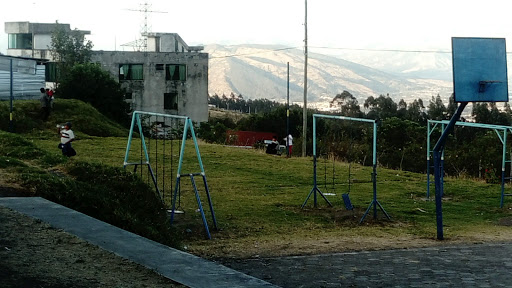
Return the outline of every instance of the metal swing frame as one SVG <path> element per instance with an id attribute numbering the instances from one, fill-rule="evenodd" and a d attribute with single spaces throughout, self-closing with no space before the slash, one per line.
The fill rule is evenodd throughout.
<path id="1" fill-rule="evenodd" d="M 189 117 L 141 111 L 134 111 L 132 118 L 123 167 L 125 168 L 130 165 L 135 165 L 134 171 L 136 170 L 138 165 L 147 165 L 157 193 L 161 196 L 157 181 L 152 169 L 143 131 L 142 127 L 141 116 L 145 115 L 150 116 L 163 117 L 184 120 L 184 126 L 176 179 L 176 184 L 174 188 L 170 222 L 173 223 L 176 206 L 177 197 L 179 190 L 181 178 L 183 176 L 190 177 L 195 194 L 196 199 L 208 239 L 211 239 L 211 235 L 195 180 L 194 176 L 201 176 L 204 184 L 208 202 L 215 230 L 218 230 L 216 219 L 203 165 L 192 121 Z M 193 141 L 198 163 L 200 168 L 200 172 L 182 174 L 182 166 L 184 159 L 184 154 L 187 137 L 189 130 Z M 144 158 L 139 162 L 128 162 L 129 154 L 133 137 L 133 132 L 136 125 L 139 129 Z"/>
<path id="2" fill-rule="evenodd" d="M 319 114 L 313 114 L 313 187 L 301 207 L 304 208 L 313 193 L 314 207 L 317 207 L 317 193 L 332 207 L 331 203 L 325 196 L 319 188 L 317 184 L 317 171 L 316 138 L 316 124 L 317 118 L 322 118 L 353 121 L 372 123 L 373 125 L 373 160 L 372 164 L 373 168 L 372 174 L 373 192 L 373 198 L 367 209 L 359 222 L 361 224 L 373 206 L 374 219 L 377 219 L 377 205 L 389 220 L 391 218 L 377 199 L 377 155 L 376 151 L 377 143 L 377 125 L 375 120 L 368 119 L 339 116 Z"/>
<path id="3" fill-rule="evenodd" d="M 504 194 L 505 181 L 511 179 L 511 177 L 505 177 L 506 165 L 512 163 L 512 155 L 509 155 L 509 159 L 507 159 L 507 137 L 508 133 L 512 133 L 512 126 L 508 126 L 488 124 L 465 122 L 456 121 L 454 125 L 456 126 L 480 128 L 488 129 L 492 129 L 497 135 L 502 144 L 502 156 L 501 179 L 501 187 L 500 208 L 503 208 L 505 196 L 512 196 L 512 194 Z M 430 199 L 430 187 L 431 183 L 430 176 L 430 172 L 432 167 L 430 158 L 433 152 L 431 149 L 431 137 L 434 130 L 441 124 L 441 134 L 443 134 L 450 121 L 446 120 L 428 120 L 427 131 L 427 199 Z M 441 152 L 440 163 L 440 167 L 444 167 L 444 148 Z M 441 189 L 443 192 L 444 180 L 443 173 L 439 174 Z"/>

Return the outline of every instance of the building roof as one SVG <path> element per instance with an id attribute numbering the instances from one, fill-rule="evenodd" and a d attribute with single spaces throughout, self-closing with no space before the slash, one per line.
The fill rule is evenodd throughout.
<path id="1" fill-rule="evenodd" d="M 52 34 L 55 30 L 57 26 L 63 28 L 66 32 L 75 31 L 79 32 L 85 35 L 91 34 L 91 32 L 87 30 L 76 30 L 78 29 L 73 30 L 70 28 L 70 24 L 58 23 L 31 23 L 27 21 L 23 22 L 5 22 L 5 33 L 10 34 L 22 33 L 43 34 Z"/>
<path id="2" fill-rule="evenodd" d="M 178 33 L 166 33 L 154 32 L 150 32 L 143 36 L 151 37 L 155 38 L 169 35 L 174 37 L 184 46 L 187 51 L 192 52 L 198 52 L 204 50 L 204 46 L 191 46 L 187 45 L 185 41 L 182 39 Z"/>

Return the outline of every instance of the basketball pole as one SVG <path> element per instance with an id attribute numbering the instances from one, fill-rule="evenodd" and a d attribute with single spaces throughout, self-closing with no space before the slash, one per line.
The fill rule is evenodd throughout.
<path id="1" fill-rule="evenodd" d="M 443 233 L 442 204 L 443 187 L 442 182 L 442 175 L 444 174 L 444 170 L 442 165 L 441 156 L 444 151 L 445 146 L 448 135 L 453 132 L 455 124 L 459 119 L 462 113 L 468 102 L 461 102 L 456 112 L 451 119 L 449 123 L 436 144 L 433 150 L 434 169 L 435 183 L 435 195 L 436 211 L 437 233 L 437 240 L 444 240 Z"/>

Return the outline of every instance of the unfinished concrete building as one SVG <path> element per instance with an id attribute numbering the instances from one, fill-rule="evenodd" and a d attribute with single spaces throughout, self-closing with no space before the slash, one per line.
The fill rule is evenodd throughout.
<path id="1" fill-rule="evenodd" d="M 94 51 L 91 61 L 101 64 L 102 68 L 108 71 L 120 82 L 121 86 L 126 92 L 126 101 L 130 102 L 134 110 L 189 116 L 193 121 L 200 122 L 208 121 L 208 102 L 207 98 L 208 80 L 208 53 L 154 52 L 131 52 L 109 51 Z"/>
<path id="2" fill-rule="evenodd" d="M 188 46 L 177 33 L 149 33 L 145 36 L 145 44 L 144 51 L 93 51 L 91 61 L 98 64 L 115 78 L 126 92 L 126 99 L 132 106 L 133 110 L 188 116 L 195 122 L 203 122 L 208 121 L 208 54 L 199 52 L 205 48 L 201 46 Z M 51 61 L 49 50 L 51 43 L 51 34 L 56 29 L 56 25 L 60 25 L 66 31 L 71 31 L 69 24 L 55 24 L 20 22 L 5 22 L 5 32 L 9 34 L 9 47 L 7 51 L 8 55 L 50 60 L 46 66 L 48 71 L 52 71 L 55 66 Z M 89 35 L 89 31 L 74 30 Z M 48 76 L 46 81 L 52 81 Z"/>

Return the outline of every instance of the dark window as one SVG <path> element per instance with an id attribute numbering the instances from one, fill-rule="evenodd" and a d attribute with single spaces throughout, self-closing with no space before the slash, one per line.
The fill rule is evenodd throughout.
<path id="1" fill-rule="evenodd" d="M 32 49 L 32 34 L 28 33 L 24 33 L 22 34 L 8 34 L 8 48 L 11 49 Z"/>
<path id="2" fill-rule="evenodd" d="M 45 81 L 48 82 L 57 82 L 58 79 L 60 74 L 58 68 L 58 66 L 56 62 L 49 62 L 45 63 Z"/>
<path id="3" fill-rule="evenodd" d="M 160 52 L 160 41 L 161 43 L 160 37 L 156 37 L 155 40 L 155 52 Z"/>
<path id="4" fill-rule="evenodd" d="M 179 47 L 177 39 L 175 42 L 175 52 L 179 52 Z"/>
<path id="5" fill-rule="evenodd" d="M 166 67 L 166 80 L 171 80 L 186 81 L 186 65 L 180 64 L 167 64 Z"/>
<path id="6" fill-rule="evenodd" d="M 177 110 L 178 108 L 178 93 L 174 92 L 170 93 L 164 93 L 164 109 L 169 110 Z"/>
<path id="7" fill-rule="evenodd" d="M 126 94 L 124 95 L 126 100 L 132 99 L 132 93 L 130 92 L 126 92 L 128 93 L 124 93 Z"/>
<path id="8" fill-rule="evenodd" d="M 157 71 L 164 70 L 164 64 L 157 64 L 156 63 L 155 68 Z"/>
<path id="9" fill-rule="evenodd" d="M 119 80 L 143 80 L 143 64 L 122 64 L 120 65 L 119 66 Z"/>

